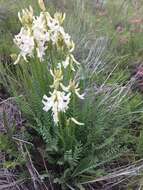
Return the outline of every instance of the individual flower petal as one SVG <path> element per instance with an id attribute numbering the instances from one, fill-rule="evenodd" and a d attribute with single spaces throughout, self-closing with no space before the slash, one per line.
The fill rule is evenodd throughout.
<path id="1" fill-rule="evenodd" d="M 79 122 L 74 118 L 73 117 L 69 119 L 74 122 L 76 124 L 81 126 L 85 124 L 80 122 Z"/>
<path id="2" fill-rule="evenodd" d="M 17 57 L 16 61 L 15 59 L 14 65 L 18 64 L 20 60 L 21 56 L 21 55 L 20 53 Z"/>
<path id="3" fill-rule="evenodd" d="M 65 61 L 62 62 L 63 67 L 66 69 L 70 63 L 70 58 L 71 57 L 67 56 Z"/>
<path id="4" fill-rule="evenodd" d="M 43 57 L 45 56 L 45 52 L 46 48 L 44 46 L 40 46 L 36 48 L 37 53 L 37 57 L 38 57 L 40 61 L 44 61 L 44 58 Z"/>
<path id="5" fill-rule="evenodd" d="M 75 93 L 80 99 L 84 99 L 84 94 L 79 94 L 79 90 L 81 89 L 77 88 L 79 89 L 75 89 Z"/>
<path id="6" fill-rule="evenodd" d="M 61 82 L 60 85 L 63 91 L 68 92 L 69 92 L 70 88 L 69 86 L 65 87 L 67 86 L 64 86 Z"/>
<path id="7" fill-rule="evenodd" d="M 46 9 L 44 2 L 44 0 L 38 0 L 39 5 L 42 11 L 45 11 Z"/>
<path id="8" fill-rule="evenodd" d="M 45 94 L 43 97 L 42 104 L 43 102 L 44 106 L 43 110 L 47 112 L 50 110 L 53 105 L 51 97 L 47 97 Z"/>
<path id="9" fill-rule="evenodd" d="M 77 63 L 75 64 L 80 65 L 80 63 L 76 60 L 72 54 L 70 54 L 70 56 L 74 63 Z"/>

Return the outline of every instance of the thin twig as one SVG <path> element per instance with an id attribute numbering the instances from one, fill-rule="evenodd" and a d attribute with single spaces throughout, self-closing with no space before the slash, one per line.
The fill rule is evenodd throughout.
<path id="1" fill-rule="evenodd" d="M 5 103 L 10 100 L 14 100 L 14 99 L 24 96 L 22 95 L 21 95 L 17 97 L 10 97 L 5 100 L 4 101 L 1 97 L 0 100 L 1 100 L 0 105 L 1 105 Z"/>
<path id="2" fill-rule="evenodd" d="M 143 164 L 141 164 L 141 165 L 133 168 L 129 167 L 132 169 L 127 168 L 121 171 L 114 172 L 109 174 L 109 175 L 95 179 L 96 180 L 92 180 L 85 182 L 81 183 L 81 184 L 85 184 L 98 182 L 107 180 L 120 177 L 125 176 L 135 176 L 139 175 L 139 174 L 143 169 Z"/>
<path id="3" fill-rule="evenodd" d="M 11 188 L 23 182 L 25 182 L 23 181 L 27 179 L 20 179 L 22 180 L 18 180 L 6 185 L 0 185 L 0 190 L 2 190 L 6 189 L 7 190 L 9 188 Z"/>
<path id="4" fill-rule="evenodd" d="M 20 142 L 34 146 L 33 145 L 33 144 L 27 141 L 20 139 L 16 137 L 12 137 L 12 139 L 13 139 Z"/>

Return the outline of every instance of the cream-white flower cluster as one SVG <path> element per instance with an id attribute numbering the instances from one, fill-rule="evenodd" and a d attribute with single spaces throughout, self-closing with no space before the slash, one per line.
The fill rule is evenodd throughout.
<path id="1" fill-rule="evenodd" d="M 16 60 L 15 64 L 19 62 L 20 57 L 23 57 L 27 62 L 27 57 L 32 57 L 34 54 L 34 50 L 36 50 L 37 56 L 40 60 L 41 61 L 43 61 L 46 53 L 46 51 L 49 47 L 54 46 L 58 49 L 66 50 L 67 52 L 71 53 L 74 49 L 74 44 L 72 40 L 71 39 L 70 35 L 65 32 L 63 26 L 62 28 L 62 24 L 65 18 L 65 14 L 57 13 L 55 13 L 53 18 L 49 13 L 50 12 L 42 11 L 39 16 L 34 16 L 32 7 L 30 5 L 29 9 L 23 9 L 21 14 L 19 11 L 18 16 L 20 21 L 22 25 L 22 26 L 21 30 L 19 34 L 15 36 L 14 41 L 20 50 L 20 53 L 17 60 Z"/>
<path id="2" fill-rule="evenodd" d="M 51 84 L 50 89 L 49 96 L 45 95 L 44 94 L 42 102 L 44 105 L 43 110 L 47 112 L 51 111 L 52 113 L 53 121 L 57 126 L 60 121 L 60 117 L 61 113 L 65 113 L 68 109 L 73 93 L 80 99 L 84 99 L 84 94 L 80 94 L 79 84 L 74 81 L 74 74 L 71 75 L 70 79 L 65 83 L 69 85 L 64 85 L 64 75 L 67 71 L 71 73 L 75 72 L 77 67 L 79 64 L 75 59 L 72 53 L 74 49 L 74 43 L 71 39 L 70 35 L 65 32 L 62 24 L 65 18 L 65 14 L 57 13 L 52 17 L 46 10 L 43 0 L 39 0 L 39 4 L 42 11 L 39 16 L 34 16 L 32 7 L 30 5 L 29 9 L 22 10 L 22 13 L 18 13 L 19 20 L 22 24 L 21 30 L 19 34 L 15 36 L 14 40 L 15 44 L 19 47 L 20 52 L 16 61 L 15 64 L 19 62 L 19 61 L 22 56 L 26 62 L 28 57 L 33 57 L 36 55 L 42 63 L 44 59 L 48 49 L 52 47 L 54 50 L 64 52 L 63 60 L 58 63 L 54 63 L 47 68 L 51 67 L 49 70 L 51 75 L 53 79 L 53 83 Z M 78 122 L 75 118 L 71 117 L 66 119 L 67 122 L 71 121 L 78 125 L 83 125 L 83 123 Z"/>
<path id="3" fill-rule="evenodd" d="M 71 95 L 70 93 L 66 94 L 64 93 L 66 92 L 57 91 L 59 90 L 55 90 L 51 93 L 50 91 L 50 97 L 48 97 L 45 95 L 44 94 L 43 99 L 42 101 L 44 105 L 44 106 L 43 110 L 47 112 L 51 109 L 52 109 L 53 119 L 56 124 L 59 122 L 59 113 L 61 112 L 65 112 L 68 108 L 68 107 L 70 100 L 70 95 Z"/>
<path id="4" fill-rule="evenodd" d="M 80 88 L 77 86 L 79 85 L 74 82 L 76 81 L 70 81 L 68 86 L 66 88 L 63 84 L 63 73 L 61 69 L 62 68 L 57 68 L 59 69 L 54 70 L 54 73 L 52 70 L 50 71 L 53 78 L 53 84 L 51 85 L 51 89 L 53 89 L 53 92 L 50 92 L 50 97 L 48 97 L 45 95 L 44 94 L 42 103 L 43 101 L 44 106 L 43 110 L 47 112 L 50 110 L 52 110 L 53 119 L 56 125 L 57 123 L 58 125 L 60 113 L 63 112 L 65 113 L 69 106 L 69 105 L 71 98 L 72 93 L 75 93 L 80 99 L 84 99 L 84 95 L 82 94 L 81 96 L 79 93 Z M 78 122 L 76 119 L 72 118 L 70 118 L 73 122 L 79 125 L 83 125 L 83 123 Z"/>

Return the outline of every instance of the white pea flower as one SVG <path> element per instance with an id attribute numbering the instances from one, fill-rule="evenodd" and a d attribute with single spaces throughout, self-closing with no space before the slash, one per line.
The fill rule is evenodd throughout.
<path id="1" fill-rule="evenodd" d="M 53 80 L 53 84 L 49 87 L 53 88 L 58 89 L 60 85 L 60 83 L 63 79 L 63 74 L 61 68 L 59 69 L 54 69 L 54 70 L 53 72 L 50 68 L 50 72 L 52 76 L 54 81 Z"/>
<path id="2" fill-rule="evenodd" d="M 66 61 L 62 61 L 62 64 L 65 69 L 70 65 L 72 71 L 76 71 L 75 70 L 73 63 L 78 64 L 76 65 L 80 65 L 81 64 L 77 61 L 76 60 L 72 54 L 68 55 L 65 60 Z"/>
<path id="3" fill-rule="evenodd" d="M 48 26 L 51 31 L 54 31 L 57 32 L 55 31 L 59 32 L 60 28 L 60 24 L 58 20 L 51 18 L 50 18 L 47 23 Z"/>
<path id="4" fill-rule="evenodd" d="M 65 69 L 67 68 L 70 63 L 70 58 L 71 57 L 67 56 L 65 61 L 62 61 L 62 64 Z"/>
<path id="5" fill-rule="evenodd" d="M 68 108 L 68 107 L 70 100 L 71 93 L 66 94 L 65 92 L 57 91 L 59 90 L 54 90 L 52 94 L 50 91 L 50 97 L 47 97 L 45 94 L 43 97 L 42 104 L 43 102 L 44 106 L 43 110 L 47 112 L 50 110 L 52 110 L 53 119 L 56 125 L 59 121 L 59 113 L 61 112 L 65 112 Z"/>
<path id="6" fill-rule="evenodd" d="M 45 54 L 46 48 L 47 50 L 46 42 L 49 42 L 50 40 L 50 35 L 46 28 L 46 23 L 45 16 L 42 12 L 39 17 L 35 17 L 33 24 L 32 31 L 33 29 L 33 35 L 36 42 L 37 57 L 41 60 L 39 61 L 43 61 L 44 60 L 43 58 Z"/>
<path id="7" fill-rule="evenodd" d="M 59 32 L 61 27 L 59 21 L 53 18 L 49 17 L 48 16 L 47 22 L 48 30 L 50 34 L 50 38 L 52 42 L 53 45 L 57 44 L 59 39 L 59 35 L 60 33 Z"/>
<path id="8" fill-rule="evenodd" d="M 69 50 L 70 53 L 73 52 L 74 48 L 75 48 L 75 44 L 74 43 L 71 39 L 71 37 L 68 33 L 67 34 L 64 30 L 62 26 L 60 29 L 60 32 L 62 36 L 64 42 Z"/>
<path id="9" fill-rule="evenodd" d="M 67 33 L 66 33 L 63 35 L 65 43 L 67 46 L 68 47 L 70 47 L 71 43 L 71 36 Z"/>
<path id="10" fill-rule="evenodd" d="M 38 45 L 38 47 L 36 49 L 37 53 L 37 57 L 38 57 L 40 61 L 44 61 L 44 58 L 43 58 L 45 55 L 46 46 L 45 48 L 44 45 Z"/>
<path id="11" fill-rule="evenodd" d="M 57 44 L 57 43 L 59 39 L 59 33 L 56 31 L 50 31 L 50 38 L 52 42 L 53 45 Z"/>
<path id="12" fill-rule="evenodd" d="M 18 12 L 18 17 L 21 23 L 26 26 L 30 26 L 32 24 L 33 20 L 33 9 L 30 5 L 29 8 L 30 9 L 24 9 L 23 8 L 22 13 Z"/>
<path id="13" fill-rule="evenodd" d="M 70 81 L 68 86 L 66 86 L 68 87 L 64 86 L 61 82 L 60 85 L 63 91 L 67 92 L 71 92 L 70 91 L 76 94 L 79 99 L 84 99 L 84 94 L 80 94 L 79 92 L 80 90 L 78 82 L 77 85 L 74 80 L 72 81 Z"/>
<path id="14" fill-rule="evenodd" d="M 34 25 L 33 30 L 33 35 L 35 39 L 38 43 L 39 43 L 43 42 L 41 43 L 45 42 L 43 43 L 50 41 L 50 36 L 49 32 L 47 32 L 43 27 L 41 30 L 41 27 L 35 27 Z"/>
<path id="15" fill-rule="evenodd" d="M 61 25 L 64 21 L 65 19 L 65 15 L 66 16 L 64 12 L 63 14 L 61 13 L 56 12 L 54 15 L 54 19 L 58 20 L 58 21 Z"/>
<path id="16" fill-rule="evenodd" d="M 34 44 L 35 46 L 33 36 L 30 35 L 28 31 L 24 28 L 22 27 L 20 32 L 19 34 L 15 36 L 14 41 L 14 43 L 18 46 L 20 50 L 20 54 L 24 59 L 26 62 L 27 60 L 26 56 L 32 57 L 33 56 Z"/>
<path id="17" fill-rule="evenodd" d="M 42 11 L 39 16 L 35 16 L 33 22 L 33 26 L 40 27 L 42 30 L 43 25 L 44 27 L 46 23 L 45 16 L 45 15 Z"/>
<path id="18" fill-rule="evenodd" d="M 40 16 L 35 17 L 34 19 L 32 28 L 34 37 L 37 41 L 41 41 L 42 40 L 47 41 L 45 39 L 45 35 L 47 31 L 46 26 L 46 22 L 45 17 L 43 13 L 41 13 Z"/>

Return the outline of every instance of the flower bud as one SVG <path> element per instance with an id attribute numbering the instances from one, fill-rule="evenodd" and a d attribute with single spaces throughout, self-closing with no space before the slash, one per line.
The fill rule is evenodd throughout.
<path id="1" fill-rule="evenodd" d="M 29 8 L 30 9 L 24 9 L 23 8 L 22 13 L 18 12 L 18 17 L 21 23 L 26 26 L 30 26 L 32 24 L 33 20 L 33 9 L 30 5 Z"/>
<path id="2" fill-rule="evenodd" d="M 54 17 L 57 21 L 58 19 L 58 21 L 61 25 L 65 19 L 65 12 L 64 14 L 56 12 L 54 15 Z"/>
<path id="3" fill-rule="evenodd" d="M 39 5 L 42 11 L 45 11 L 46 9 L 44 2 L 44 0 L 38 0 Z"/>

